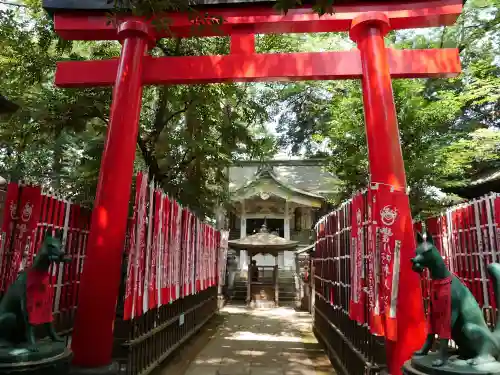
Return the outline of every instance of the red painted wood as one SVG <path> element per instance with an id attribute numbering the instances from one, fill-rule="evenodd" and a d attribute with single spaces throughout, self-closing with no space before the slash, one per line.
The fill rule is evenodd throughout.
<path id="1" fill-rule="evenodd" d="M 383 13 L 365 13 L 353 22 L 350 36 L 357 43 L 361 56 L 363 76 L 362 85 L 366 131 L 369 159 L 370 180 L 371 184 L 389 185 L 399 191 L 406 192 L 406 179 L 391 81 L 390 62 L 383 38 L 390 29 L 389 20 Z M 401 227 L 396 229 L 405 235 L 401 240 L 399 276 L 396 315 L 392 317 L 390 312 L 385 311 L 387 362 L 389 373 L 393 375 L 401 375 L 402 366 L 423 343 L 426 335 L 426 325 L 423 305 L 420 276 L 411 270 L 411 260 L 414 254 L 415 243 L 409 198 L 405 194 L 396 207 Z M 374 218 L 379 214 L 375 211 Z M 414 58 L 419 59 L 419 53 Z"/>
<path id="2" fill-rule="evenodd" d="M 74 353 L 73 364 L 82 367 L 104 367 L 111 363 L 113 344 L 113 331 L 121 273 L 122 255 L 126 230 L 132 178 L 142 97 L 142 83 L 140 78 L 148 42 L 148 26 L 137 22 L 127 22 L 121 26 L 120 34 L 124 39 L 121 56 L 116 73 L 114 92 L 105 146 L 102 158 L 96 197 L 93 210 L 91 225 L 79 294 L 78 307 L 72 342 L 72 349 Z"/>
<path id="3" fill-rule="evenodd" d="M 341 52 L 235 55 L 219 56 L 194 56 L 182 57 L 144 58 L 143 85 L 159 84 L 190 84 L 232 82 L 277 81 L 350 79 L 360 79 L 362 75 L 361 63 L 358 50 Z M 458 49 L 402 50 L 387 49 L 392 78 L 450 77 L 458 75 L 461 71 Z M 61 87 L 83 87 L 110 86 L 114 84 L 118 65 L 118 59 L 107 60 L 58 62 L 57 66 L 55 84 Z"/>
<path id="4" fill-rule="evenodd" d="M 289 11 L 286 15 L 279 13 L 270 6 L 239 8 L 207 8 L 207 13 L 211 16 L 221 16 L 225 22 L 217 28 L 209 27 L 193 27 L 193 23 L 186 14 L 174 13 L 165 15 L 170 21 L 169 32 L 163 31 L 157 36 L 164 37 L 177 36 L 181 37 L 198 36 L 211 36 L 223 34 L 237 34 L 298 33 L 333 32 L 344 32 L 349 30 L 352 20 L 364 12 L 373 11 L 382 11 L 388 16 L 392 30 L 448 25 L 452 25 L 460 14 L 462 10 L 462 0 L 436 0 L 404 3 L 394 2 L 390 3 L 341 5 L 335 6 L 335 14 L 319 16 L 308 7 L 297 8 Z M 115 22 L 110 22 L 109 16 L 103 13 L 75 12 L 70 13 L 58 12 L 54 15 L 55 31 L 64 38 L 70 40 L 117 40 L 116 24 L 132 18 L 132 16 L 123 16 Z"/>
<path id="5" fill-rule="evenodd" d="M 242 54 L 249 55 L 255 53 L 255 35 L 251 34 L 237 35 L 238 34 L 230 36 L 230 54 Z"/>
<path id="6" fill-rule="evenodd" d="M 372 181 L 404 187 L 405 179 L 390 78 L 434 77 L 456 75 L 460 70 L 457 50 L 396 51 L 385 48 L 382 31 L 374 25 L 367 13 L 379 12 L 374 19 L 395 29 L 452 25 L 462 11 L 462 0 L 441 0 L 404 3 L 337 5 L 334 14 L 320 17 L 307 7 L 291 10 L 287 15 L 279 14 L 270 7 L 228 8 L 206 9 L 209 14 L 222 17 L 225 21 L 219 28 L 209 27 L 195 29 L 187 14 L 168 14 L 172 21 L 168 30 L 174 34 L 160 32 L 155 35 L 139 30 L 147 24 L 131 16 L 122 16 L 113 24 L 104 13 L 55 13 L 55 30 L 63 38 L 74 40 L 125 40 L 120 59 L 114 60 L 58 63 L 55 82 L 61 86 L 72 87 L 115 86 L 105 150 L 103 156 L 83 276 L 80 288 L 79 306 L 72 346 L 75 353 L 75 364 L 87 368 L 104 366 L 110 363 L 113 340 L 113 327 L 120 274 L 121 254 L 125 232 L 127 212 L 141 101 L 142 85 L 246 81 L 332 79 L 362 78 Z M 402 362 L 409 357 L 425 330 L 421 325 L 423 311 L 418 275 L 411 271 L 409 258 L 414 249 L 411 214 L 408 202 L 397 206 L 408 225 L 401 252 L 400 299 L 398 310 L 397 341 L 387 343 L 389 369 L 391 374 L 399 375 Z M 359 32 L 355 36 L 359 50 L 345 52 L 259 55 L 254 53 L 251 38 L 258 33 L 300 33 L 349 31 L 352 23 Z M 235 35 L 230 56 L 203 56 L 156 58 L 144 56 L 148 44 L 161 37 L 213 36 L 221 34 Z"/>

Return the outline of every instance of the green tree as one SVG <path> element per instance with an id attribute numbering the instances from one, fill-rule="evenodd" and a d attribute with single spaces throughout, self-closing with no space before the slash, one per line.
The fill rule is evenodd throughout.
<path id="1" fill-rule="evenodd" d="M 436 193 L 436 188 L 445 190 L 466 185 L 480 173 L 498 166 L 499 87 L 499 21 L 498 1 L 485 2 L 473 1 L 468 3 L 464 12 L 456 26 L 447 28 L 435 28 L 426 33 L 411 31 L 391 33 L 386 40 L 396 48 L 434 48 L 459 46 L 464 72 L 460 77 L 452 79 L 393 80 L 393 88 L 405 164 L 414 214 L 429 215 L 444 205 L 455 202 L 458 197 L 451 196 L 444 198 Z M 278 91 L 273 93 L 277 99 L 275 112 L 279 117 L 280 144 L 293 152 L 313 156 L 325 156 L 329 158 L 329 167 L 344 183 L 343 189 L 331 200 L 338 202 L 350 196 L 354 191 L 368 185 L 367 151 L 364 130 L 363 105 L 359 82 L 337 82 L 308 84 L 298 83 L 280 87 Z"/>
<path id="2" fill-rule="evenodd" d="M 52 86 L 56 61 L 70 59 L 108 58 L 118 56 L 120 45 L 116 42 L 80 42 L 68 43 L 60 40 L 52 31 L 50 20 L 42 10 L 38 0 L 21 7 L 8 7 L 0 12 L 0 73 L 2 77 L 0 91 L 22 107 L 17 113 L 0 121 L 0 148 L 5 151 L 0 158 L 0 173 L 42 184 L 80 201 L 92 202 L 95 191 L 111 99 L 111 89 L 62 89 Z M 274 153 L 275 143 L 266 133 L 263 124 L 267 118 L 265 103 L 258 101 L 252 86 L 233 84 L 222 85 L 147 87 L 144 92 L 136 161 L 136 169 L 148 169 L 152 177 L 171 195 L 202 214 L 212 212 L 215 204 L 225 199 L 226 180 L 225 169 L 235 157 L 260 157 Z M 227 38 L 191 39 L 182 40 L 161 40 L 151 53 L 154 55 L 177 56 L 227 52 L 229 44 Z"/>

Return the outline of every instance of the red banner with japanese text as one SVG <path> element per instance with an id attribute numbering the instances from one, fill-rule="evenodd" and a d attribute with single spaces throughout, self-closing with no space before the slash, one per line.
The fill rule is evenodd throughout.
<path id="1" fill-rule="evenodd" d="M 193 213 L 190 212 L 189 233 L 190 238 L 189 242 L 188 273 L 188 283 L 189 281 L 188 290 L 189 295 L 195 294 L 195 269 L 196 265 L 195 260 L 196 233 L 196 218 Z"/>
<path id="2" fill-rule="evenodd" d="M 408 197 L 405 191 L 397 190 L 389 186 L 382 184 L 371 190 L 373 197 L 373 225 L 377 234 L 376 251 L 380 258 L 380 312 L 384 317 L 384 333 L 387 340 L 398 341 L 397 323 L 398 313 L 398 303 L 412 303 L 405 299 L 412 294 L 402 290 L 399 294 L 402 263 L 409 272 L 413 253 L 409 251 L 403 252 L 402 245 L 414 247 L 415 241 L 413 234 L 413 225 L 409 208 Z M 415 274 L 411 274 L 406 277 L 419 277 Z"/>
<path id="3" fill-rule="evenodd" d="M 494 219 L 495 237 L 496 247 L 500 252 L 500 195 L 496 194 L 493 198 L 493 211 Z"/>
<path id="4" fill-rule="evenodd" d="M 157 280 L 161 275 L 158 271 L 158 265 L 161 264 L 161 234 L 162 203 L 162 195 L 161 190 L 155 189 L 154 194 L 154 200 L 149 204 L 154 204 L 153 211 L 153 229 L 151 249 L 151 257 L 149 281 L 149 309 L 155 309 L 159 304 L 158 287 Z"/>
<path id="5" fill-rule="evenodd" d="M 210 260 L 210 268 L 212 272 L 210 282 L 211 280 L 210 286 L 214 286 L 216 285 L 217 275 L 217 252 L 218 246 L 219 244 L 217 240 L 218 238 L 217 236 L 218 232 L 213 227 L 209 227 L 212 229 L 212 252 Z"/>
<path id="6" fill-rule="evenodd" d="M 144 274 L 145 262 L 146 240 L 146 229 L 147 207 L 146 203 L 148 188 L 148 177 L 146 173 L 141 174 L 140 184 L 137 183 L 136 189 L 140 189 L 139 193 L 137 209 L 136 238 L 134 260 L 134 272 L 135 276 L 134 295 L 134 316 L 141 316 L 144 309 L 143 300 L 144 302 Z"/>
<path id="7" fill-rule="evenodd" d="M 134 212 L 132 217 L 129 221 L 129 238 L 126 249 L 128 261 L 127 264 L 127 277 L 125 280 L 125 295 L 123 305 L 123 319 L 128 320 L 132 319 L 133 315 L 133 303 L 134 296 L 133 292 L 135 283 L 134 267 L 135 243 L 135 225 L 137 218 L 136 212 L 136 208 L 134 205 Z"/>
<path id="8" fill-rule="evenodd" d="M 173 293 L 172 292 L 172 284 L 173 286 L 172 277 L 173 272 L 172 259 L 172 254 L 170 245 L 171 227 L 171 203 L 168 197 L 164 193 L 162 196 L 162 203 L 163 207 L 162 212 L 163 216 L 162 220 L 161 241 L 161 252 L 162 254 L 161 269 L 162 278 L 160 283 L 161 287 L 161 305 L 167 304 L 171 302 Z"/>
<path id="9" fill-rule="evenodd" d="M 209 225 L 209 238 L 208 259 L 208 268 L 207 266 L 208 272 L 208 287 L 211 287 L 213 282 L 213 252 L 214 236 L 214 232 L 213 228 Z"/>
<path id="10" fill-rule="evenodd" d="M 10 263 L 7 257 L 7 253 L 11 247 L 17 214 L 17 208 L 19 196 L 19 185 L 15 183 L 9 183 L 7 189 L 4 206 L 2 225 L 0 236 L 0 269 L 1 275 L 5 275 L 10 268 Z M 4 292 L 9 285 L 4 277 L 0 277 L 0 291 Z"/>
<path id="11" fill-rule="evenodd" d="M 376 221 L 373 214 L 375 197 L 371 189 L 368 189 L 367 196 L 367 215 L 368 219 L 367 250 L 368 276 L 368 283 L 369 315 L 368 320 L 371 334 L 383 336 L 385 332 L 383 323 L 381 307 L 380 274 L 380 261 L 379 246 L 377 246 L 378 240 Z"/>
<path id="12" fill-rule="evenodd" d="M 17 276 L 18 272 L 26 266 L 23 262 L 30 262 L 33 256 L 36 236 L 36 231 L 40 214 L 42 198 L 41 186 L 23 186 L 19 202 L 18 219 L 14 229 L 15 231 L 12 255 L 12 258 L 9 266 L 6 270 L 7 275 L 5 284 L 9 285 L 14 281 Z"/>
<path id="13" fill-rule="evenodd" d="M 181 248 L 181 244 L 182 214 L 183 210 L 179 203 L 174 200 L 172 203 L 172 216 L 171 218 L 172 222 L 171 239 L 172 266 L 172 287 L 172 300 L 176 300 L 181 298 L 181 277 L 182 273 L 181 264 L 181 254 L 182 256 Z"/>
<path id="14" fill-rule="evenodd" d="M 365 203 L 363 194 L 359 193 L 352 198 L 351 205 L 351 255 L 351 294 L 349 310 L 349 317 L 361 324 L 365 323 L 364 310 L 365 303 L 363 290 L 364 286 L 364 264 L 363 260 L 364 246 L 364 231 L 363 224 L 365 216 Z"/>
<path id="15" fill-rule="evenodd" d="M 203 225 L 200 220 L 196 217 L 196 254 L 195 252 L 196 260 L 196 293 L 201 292 L 201 275 L 203 263 L 202 261 L 203 255 L 202 253 L 203 249 L 202 243 L 203 241 Z"/>
<path id="16" fill-rule="evenodd" d="M 147 192 L 146 201 L 147 218 L 145 222 L 146 228 L 146 237 L 144 253 L 143 276 L 143 313 L 146 313 L 149 309 L 150 283 L 150 279 L 152 270 L 151 266 L 152 254 L 152 239 L 154 223 L 153 214 L 154 186 L 154 183 L 153 181 L 149 184 Z"/>
<path id="17" fill-rule="evenodd" d="M 137 218 L 137 212 L 140 190 L 140 183 L 142 176 L 140 172 L 136 179 L 136 191 L 132 218 L 129 221 L 129 237 L 128 246 L 126 249 L 128 259 L 124 301 L 124 320 L 130 320 L 134 315 L 135 282 L 135 265 L 136 247 L 135 238 Z"/>
<path id="18" fill-rule="evenodd" d="M 328 215 L 325 220 L 325 233 L 324 248 L 325 252 L 324 257 L 323 277 L 326 279 L 327 285 L 327 301 L 333 306 L 335 302 L 335 291 L 338 287 L 338 276 L 339 272 L 337 264 L 339 261 L 339 249 L 337 245 L 340 238 L 340 233 L 336 232 L 340 224 L 339 216 L 337 210 L 332 215 Z"/>
<path id="19" fill-rule="evenodd" d="M 204 289 L 207 289 L 209 286 L 209 260 L 210 238 L 210 227 L 207 225 L 205 225 L 204 232 L 204 254 L 203 277 L 203 281 Z"/>
<path id="20" fill-rule="evenodd" d="M 188 278 L 189 258 L 189 244 L 190 240 L 189 231 L 190 214 L 189 210 L 186 208 L 182 210 L 182 227 L 181 233 L 182 237 L 181 246 L 181 267 L 182 271 L 181 282 L 181 297 L 184 297 L 188 295 L 188 288 L 189 282 Z"/>
<path id="21" fill-rule="evenodd" d="M 207 288 L 205 287 L 206 281 L 206 264 L 208 263 L 206 258 L 207 238 L 207 225 L 203 223 L 202 225 L 201 232 L 202 240 L 201 244 L 200 255 L 200 265 L 201 269 L 200 272 L 201 276 L 200 285 L 201 290 L 205 290 Z"/>
<path id="22" fill-rule="evenodd" d="M 170 267 L 169 276 L 171 288 L 171 301 L 175 301 L 179 296 L 177 289 L 177 277 L 179 272 L 179 268 L 177 264 L 177 254 L 176 243 L 177 239 L 176 237 L 178 232 L 177 228 L 178 220 L 178 213 L 179 207 L 178 203 L 174 199 L 171 202 L 170 228 L 169 241 L 169 248 Z"/>
<path id="23" fill-rule="evenodd" d="M 220 277 L 220 272 L 219 270 L 221 266 L 220 261 L 220 254 L 222 251 L 222 231 L 214 229 L 215 237 L 214 262 L 214 274 L 215 272 L 214 281 L 214 285 L 217 286 L 221 282 Z"/>

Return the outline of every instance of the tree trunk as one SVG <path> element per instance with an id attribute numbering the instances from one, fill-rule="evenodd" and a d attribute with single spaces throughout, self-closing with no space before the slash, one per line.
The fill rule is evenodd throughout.
<path id="1" fill-rule="evenodd" d="M 64 147 L 64 134 L 62 129 L 58 129 L 54 135 L 54 139 L 55 139 L 54 143 L 53 160 L 51 178 L 51 183 L 52 187 L 56 192 L 60 190 L 61 182 L 62 162 Z"/>

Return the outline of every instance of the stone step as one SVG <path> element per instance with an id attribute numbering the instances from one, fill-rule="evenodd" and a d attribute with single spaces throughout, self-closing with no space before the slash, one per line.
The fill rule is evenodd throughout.
<path id="1" fill-rule="evenodd" d="M 278 282 L 279 285 L 291 285 L 295 286 L 296 285 L 295 282 L 284 282 L 280 280 Z M 247 284 L 247 282 L 236 282 L 235 281 L 234 286 L 246 286 Z M 264 281 L 260 281 L 268 285 L 272 285 L 275 283 L 271 281 L 273 280 L 268 280 Z"/>
<path id="2" fill-rule="evenodd" d="M 282 300 L 295 300 L 297 296 L 295 293 L 279 293 L 279 299 Z M 246 291 L 245 293 L 241 292 L 235 292 L 234 294 L 233 292 L 232 299 L 235 300 L 242 300 L 242 301 L 246 300 Z"/>
<path id="3" fill-rule="evenodd" d="M 295 283 L 295 279 L 293 278 L 287 279 L 281 278 L 277 280 L 279 281 L 278 282 L 282 284 L 288 284 Z M 261 278 L 259 281 L 263 282 L 272 283 L 274 279 L 270 278 Z M 234 281 L 235 284 L 239 283 L 244 284 L 246 285 L 247 281 L 246 280 L 236 279 Z"/>
<path id="4" fill-rule="evenodd" d="M 296 290 L 292 289 L 281 289 L 280 287 L 279 292 L 281 293 L 296 294 L 297 292 Z M 242 293 L 246 294 L 247 290 L 246 288 L 244 289 L 235 289 L 234 288 L 233 293 Z"/>

